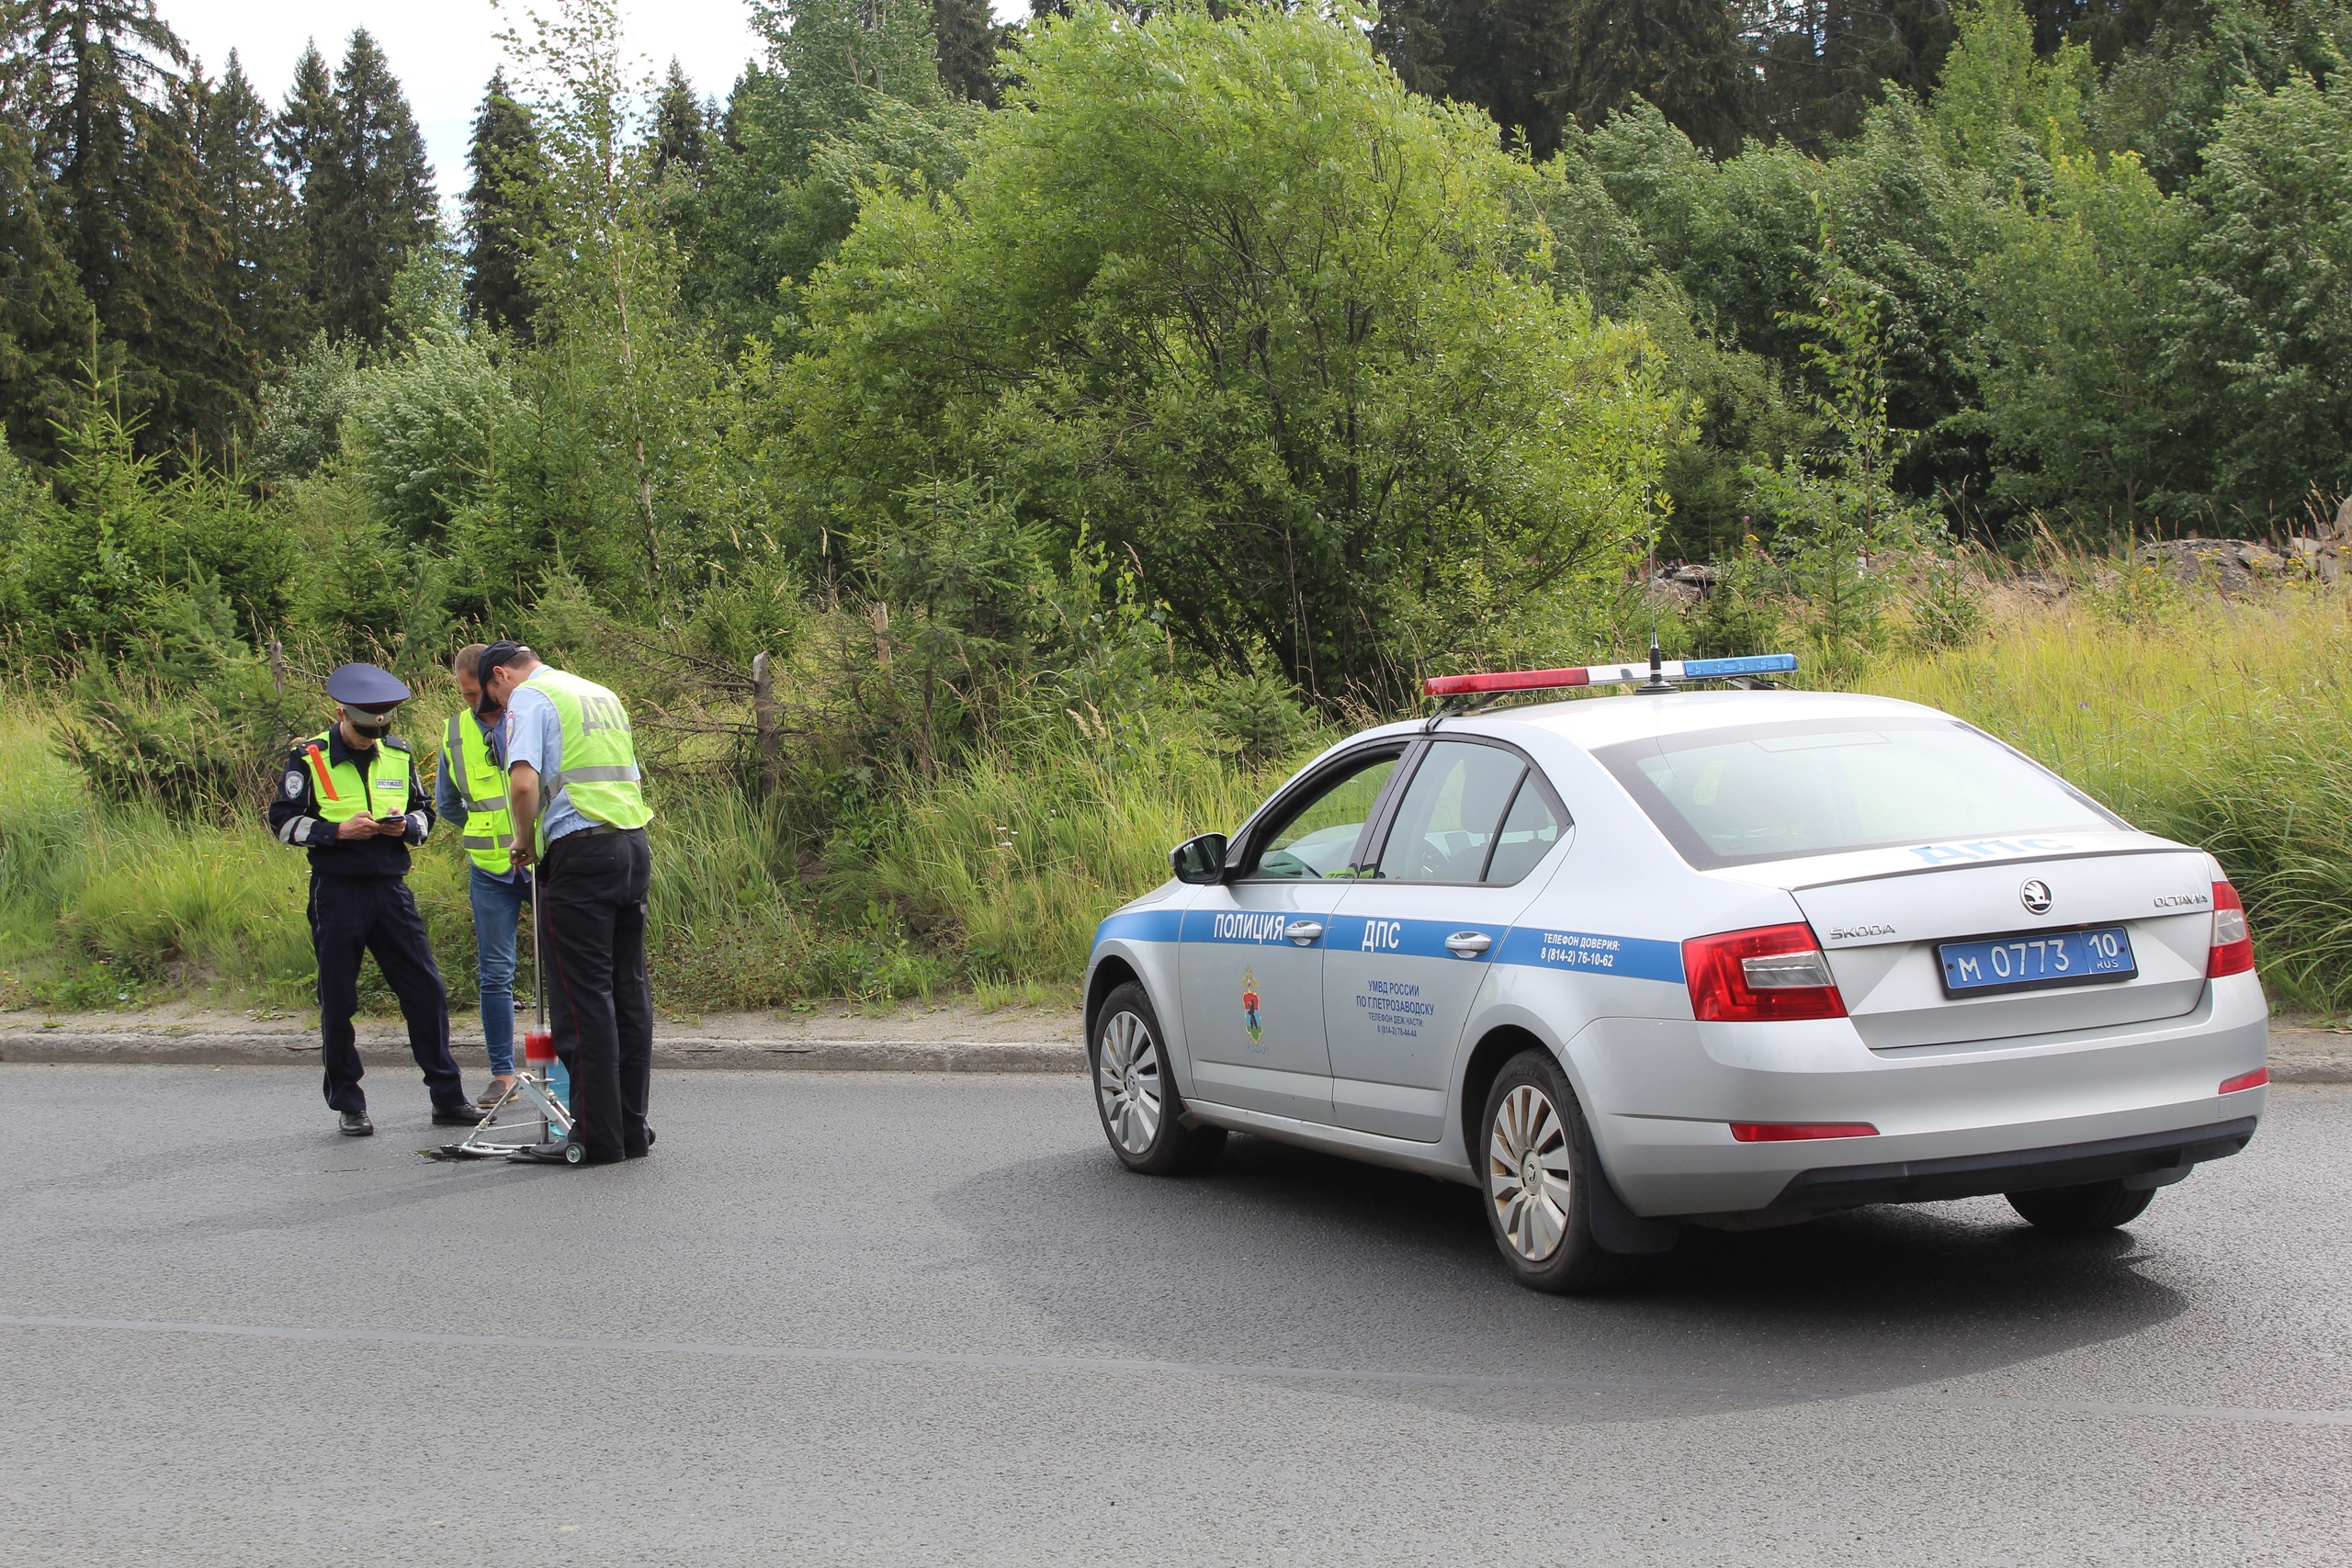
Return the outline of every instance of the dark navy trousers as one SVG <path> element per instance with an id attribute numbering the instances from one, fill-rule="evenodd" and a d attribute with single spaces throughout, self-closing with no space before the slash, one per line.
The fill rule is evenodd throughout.
<path id="1" fill-rule="evenodd" d="M 537 900 L 545 935 L 551 1033 L 570 1074 L 573 1134 L 592 1161 L 613 1160 L 647 1152 L 652 1020 L 645 947 L 650 852 L 642 829 L 615 833 L 574 832 L 551 842 L 542 859 Z"/>
<path id="2" fill-rule="evenodd" d="M 325 1099 L 337 1112 L 364 1111 L 363 1069 L 351 1022 L 357 1004 L 357 980 L 363 954 L 371 953 L 399 1001 L 407 1027 L 410 1045 L 435 1108 L 458 1109 L 466 1105 L 460 1075 L 450 1052 L 447 996 L 415 903 L 404 879 L 344 877 L 312 874 L 309 911 L 317 964 Z"/>

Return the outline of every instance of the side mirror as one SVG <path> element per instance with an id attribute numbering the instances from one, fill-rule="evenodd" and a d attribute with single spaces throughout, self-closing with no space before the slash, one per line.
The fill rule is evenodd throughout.
<path id="1" fill-rule="evenodd" d="M 1170 862 L 1177 880 L 1187 884 L 1212 885 L 1224 880 L 1227 838 L 1222 833 L 1207 833 L 1185 841 L 1170 852 Z"/>

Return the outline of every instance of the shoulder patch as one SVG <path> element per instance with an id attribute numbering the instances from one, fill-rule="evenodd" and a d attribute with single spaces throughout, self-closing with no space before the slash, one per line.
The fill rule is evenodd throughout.
<path id="1" fill-rule="evenodd" d="M 285 795 L 290 800 L 300 796 L 307 782 L 303 772 L 298 769 L 290 769 L 284 775 L 283 785 Z"/>

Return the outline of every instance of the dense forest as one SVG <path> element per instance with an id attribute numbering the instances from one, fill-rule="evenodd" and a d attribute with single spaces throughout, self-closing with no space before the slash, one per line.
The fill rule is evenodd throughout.
<path id="1" fill-rule="evenodd" d="M 634 80 L 610 10 L 583 0 L 522 37 L 481 103 L 461 212 L 446 223 L 400 82 L 367 32 L 303 57 L 275 107 L 232 56 L 210 73 L 145 0 L 32 0 L 12 7 L 0 76 L 0 411 L 13 455 L 5 528 L 19 652 L 99 660 L 218 597 L 236 629 L 420 644 L 536 604 L 552 580 L 632 620 L 751 615 L 777 595 L 919 599 L 967 637 L 1002 640 L 1008 576 L 1090 551 L 1135 573 L 1183 653 L 1220 668 L 1267 667 L 1316 697 L 1374 688 L 1643 542 L 1698 560 L 1851 521 L 1999 546 L 2036 536 L 2278 531 L 2352 486 L 2352 14 L 2339 0 L 1744 6 L 1723 0 L 1405 0 L 1387 13 L 1059 7 L 1001 28 L 976 0 L 813 0 L 752 8 L 768 47 L 718 102 L 679 73 Z M 1153 84 L 1153 58 L 1191 58 L 1219 83 Z"/>
<path id="2" fill-rule="evenodd" d="M 2012 562 L 2074 560 L 2107 611 L 2076 641 L 2004 634 L 2056 670 L 2163 621 L 2162 592 L 2092 562 L 2151 536 L 2271 536 L 2324 527 L 2352 483 L 2352 16 L 2347 0 L 1399 0 L 1395 7 L 1058 4 L 1001 27 L 980 0 L 799 0 L 751 6 L 765 49 L 720 96 L 639 60 L 607 0 L 570 0 L 516 25 L 447 210 L 391 62 L 365 31 L 306 54 L 282 86 L 192 59 L 150 0 L 21 0 L 0 13 L 0 608 L 12 784 L 0 791 L 0 948 L 156 972 L 210 962 L 194 931 L 277 901 L 218 880 L 287 878 L 250 825 L 276 748 L 318 722 L 317 675 L 368 656 L 418 684 L 417 736 L 451 705 L 440 666 L 469 636 L 518 635 L 629 695 L 666 822 L 654 893 L 668 986 L 735 1002 L 897 984 L 883 974 L 1058 975 L 1102 908 L 1154 879 L 1171 837 L 1236 820 L 1275 770 L 1342 724 L 1399 708 L 1422 674 L 1488 661 L 1623 656 L 1656 628 L 1673 651 L 1799 648 L 1810 680 L 1859 681 L 1885 660 L 1986 648 L 1987 592 Z M 2182 761 L 2154 818 L 2247 862 L 2261 897 L 2344 857 L 2275 841 Z M 213 946 L 290 987 L 307 961 L 256 925 Z M 1712 564 L 1703 599 L 1661 601 L 1639 570 L 1647 557 Z M 2098 752 L 2123 800 L 2147 786 L 2109 739 Z"/>

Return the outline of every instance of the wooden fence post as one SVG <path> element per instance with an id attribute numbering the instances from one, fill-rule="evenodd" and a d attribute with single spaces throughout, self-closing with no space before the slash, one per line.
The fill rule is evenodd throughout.
<path id="1" fill-rule="evenodd" d="M 269 664 L 277 694 L 282 698 L 285 691 L 286 680 L 286 666 L 280 640 L 274 637 L 267 643 Z"/>
<path id="2" fill-rule="evenodd" d="M 761 776 L 765 788 L 773 792 L 781 786 L 780 742 L 769 654 L 763 651 L 755 656 L 752 669 L 754 700 L 754 712 Z"/>

